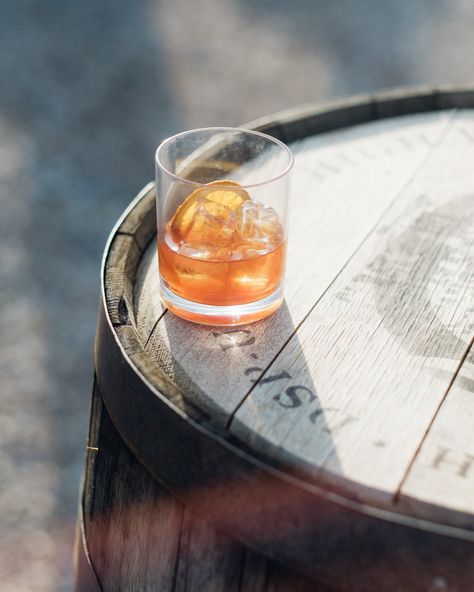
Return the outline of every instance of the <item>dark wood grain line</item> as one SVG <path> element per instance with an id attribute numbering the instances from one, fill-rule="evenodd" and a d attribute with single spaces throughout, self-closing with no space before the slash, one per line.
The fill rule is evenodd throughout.
<path id="1" fill-rule="evenodd" d="M 141 253 L 145 251 L 146 247 L 145 250 L 138 242 L 135 234 L 134 233 L 118 230 L 116 234 L 116 235 L 127 236 L 132 238 L 135 244 Z"/>
<path id="2" fill-rule="evenodd" d="M 464 352 L 456 369 L 440 402 L 434 414 L 423 435 L 411 461 L 408 466 L 393 497 L 394 504 L 400 500 L 401 492 L 413 466 L 416 461 L 425 442 L 449 394 L 449 393 L 471 350 L 474 346 L 474 335 L 469 344 Z"/>
<path id="3" fill-rule="evenodd" d="M 160 321 L 168 311 L 168 310 L 169 309 L 165 308 L 162 313 L 163 314 L 159 315 L 154 323 L 152 328 L 148 336 L 144 345 L 143 344 L 143 349 L 146 350 L 146 348 L 157 326 Z"/>
<path id="4" fill-rule="evenodd" d="M 474 138 L 465 128 L 461 128 L 459 131 L 470 143 L 474 142 Z"/>
<path id="5" fill-rule="evenodd" d="M 183 541 L 184 525 L 184 507 L 180 517 L 179 528 L 179 533 L 178 537 L 177 550 L 176 554 L 173 568 L 172 585 L 172 592 L 175 592 L 177 585 L 178 572 L 181 553 Z"/>

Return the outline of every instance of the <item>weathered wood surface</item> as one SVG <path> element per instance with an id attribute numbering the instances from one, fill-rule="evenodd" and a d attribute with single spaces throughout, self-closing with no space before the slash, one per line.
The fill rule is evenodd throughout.
<path id="1" fill-rule="evenodd" d="M 474 333 L 474 168 L 474 93 L 430 91 L 409 96 L 397 95 L 359 101 L 328 111 L 289 113 L 279 121 L 260 121 L 265 130 L 289 142 L 296 155 L 291 201 L 289 254 L 285 305 L 275 316 L 248 327 L 222 329 L 191 325 L 164 310 L 159 301 L 152 186 L 147 187 L 118 226 L 107 251 L 103 291 L 108 315 L 123 354 L 113 353 L 112 363 L 130 364 L 144 384 L 139 389 L 134 379 L 122 387 L 120 373 L 103 372 L 113 384 L 105 394 L 130 445 L 152 472 L 159 466 L 167 469 L 171 488 L 177 484 L 177 474 L 154 454 L 152 444 L 153 420 L 159 394 L 180 419 L 190 418 L 200 435 L 193 450 L 175 452 L 191 473 L 208 471 L 199 438 L 206 433 L 216 444 L 210 464 L 217 463 L 222 443 L 228 442 L 258 459 L 305 480 L 293 484 L 309 490 L 316 484 L 319 505 L 326 492 L 343 513 L 327 534 L 350 522 L 348 529 L 366 545 L 370 531 L 386 555 L 390 538 L 394 556 L 384 559 L 390 582 L 378 587 L 369 553 L 352 565 L 353 573 L 362 570 L 371 581 L 359 584 L 353 590 L 396 590 L 397 582 L 417 582 L 413 590 L 442 589 L 463 592 L 474 577 L 471 548 L 460 543 L 474 540 L 474 480 L 472 464 L 472 357 L 467 357 Z M 302 565 L 306 573 L 315 553 L 302 543 L 306 556 L 299 563 L 290 552 L 287 563 Z M 129 414 L 136 414 L 146 426 L 145 438 L 140 444 L 139 425 Z M 450 577 L 436 575 L 431 555 Z M 352 510 L 371 516 L 358 525 Z M 173 426 L 157 426 L 157 433 L 173 434 Z M 317 558 L 318 569 L 330 565 L 329 558 Z M 338 549 L 346 535 L 342 535 L 327 548 Z M 346 517 L 342 500 L 331 495 L 343 496 L 351 510 Z M 395 527 L 397 521 L 410 526 L 406 531 Z M 377 518 L 386 525 L 377 532 Z M 394 119 L 371 121 L 393 115 Z"/>
<path id="2" fill-rule="evenodd" d="M 407 476 L 400 489 L 400 504 L 417 505 L 421 501 L 436 505 L 436 512 L 442 514 L 446 504 L 460 512 L 459 518 L 450 514 L 446 520 L 463 526 L 467 525 L 474 530 L 473 498 L 474 494 L 474 345 L 470 351 L 447 394 L 446 399 L 440 407 L 431 427 L 427 432 L 415 461 L 407 472 Z M 420 504 L 418 510 L 423 512 L 425 507 Z M 430 512 L 425 511 L 425 515 L 434 513 L 432 507 Z"/>
<path id="3" fill-rule="evenodd" d="M 76 592 L 201 592 L 331 592 L 326 586 L 285 569 L 231 540 L 175 501 L 157 481 L 152 478 L 124 444 L 109 418 L 96 384 L 94 389 L 83 498 L 85 539 L 97 580 L 97 588 L 91 588 L 91 581 L 81 573 L 76 582 Z"/>
<path id="4" fill-rule="evenodd" d="M 343 480 L 348 492 L 366 501 L 384 497 L 391 502 L 469 346 L 474 330 L 474 170 L 466 164 L 474 157 L 474 143 L 460 140 L 465 129 L 474 131 L 474 115 L 460 113 L 454 115 L 416 173 L 405 186 L 370 235 L 354 254 L 308 317 L 235 414 L 230 429 L 244 441 L 266 450 L 268 454 L 287 454 L 313 471 L 324 470 L 328 479 Z M 284 389 L 301 384 L 299 406 Z M 456 504 L 457 492 L 446 487 L 444 505 Z M 285 373 L 289 376 L 275 382 L 265 380 Z M 474 513 L 474 494 L 471 501 Z"/>
<path id="5" fill-rule="evenodd" d="M 349 494 L 376 503 L 391 504 L 473 335 L 473 269 L 474 171 L 468 164 L 474 156 L 474 144 L 469 138 L 474 132 L 474 117 L 468 111 L 401 117 L 303 140 L 293 146 L 296 158 L 291 199 L 290 236 L 285 306 L 277 315 L 261 323 L 241 329 L 219 330 L 193 326 L 163 311 L 157 299 L 158 282 L 155 246 L 151 245 L 141 263 L 135 288 L 135 308 L 139 334 L 147 352 L 197 406 L 230 428 L 231 432 L 259 451 L 298 462 L 312 473 L 324 470 L 324 478 L 343 485 Z M 444 491 L 444 505 L 456 507 L 456 491 Z"/>
<path id="6" fill-rule="evenodd" d="M 190 388 L 183 381 L 193 380 L 199 405 L 225 425 L 252 385 L 309 312 L 366 236 L 374 227 L 385 210 L 412 176 L 431 149 L 430 145 L 420 140 L 417 135 L 425 135 L 429 143 L 434 144 L 443 132 L 449 115 L 443 113 L 441 117 L 423 116 L 408 123 L 410 133 L 414 127 L 415 147 L 410 158 L 404 158 L 405 150 L 400 138 L 408 133 L 400 122 L 384 122 L 373 124 L 366 130 L 357 128 L 335 132 L 328 137 L 317 136 L 291 146 L 296 155 L 290 198 L 290 221 L 285 296 L 285 305 L 278 315 L 252 327 L 248 340 L 234 328 L 236 339 L 220 337 L 218 329 L 210 332 L 208 328 L 196 328 L 189 332 L 189 324 L 171 315 L 165 315 L 157 324 L 151 336 L 142 333 L 141 338 L 147 343 L 146 349 L 162 368 L 169 368 L 176 383 L 186 389 Z M 141 305 L 149 307 L 148 301 L 157 299 L 157 261 L 152 261 L 148 285 L 136 284 L 137 319 L 141 318 Z M 214 369 L 227 368 L 218 381 L 208 370 L 209 365 Z M 227 346 L 250 342 L 253 351 Z M 248 353 L 259 356 L 254 363 Z M 250 373 L 250 367 L 261 368 Z"/>

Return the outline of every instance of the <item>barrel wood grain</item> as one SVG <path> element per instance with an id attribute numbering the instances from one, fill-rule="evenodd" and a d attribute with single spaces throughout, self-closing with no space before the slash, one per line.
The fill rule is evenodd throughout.
<path id="1" fill-rule="evenodd" d="M 473 226 L 474 216 L 474 91 L 430 89 L 413 93 L 395 92 L 356 100 L 326 109 L 309 106 L 255 122 L 255 126 L 290 143 L 296 157 L 292 195 L 286 298 L 281 311 L 259 324 L 225 329 L 192 325 L 173 316 L 159 303 L 153 187 L 147 186 L 119 222 L 106 250 L 103 284 L 107 318 L 119 346 L 110 359 L 125 361 L 145 384 L 138 389 L 135 377 L 123 389 L 127 396 L 136 396 L 143 420 L 147 411 L 146 388 L 150 389 L 150 413 L 160 408 L 151 400 L 165 396 L 167 411 L 191 420 L 197 432 L 225 445 L 227 458 L 234 446 L 288 475 L 329 509 L 333 500 L 339 519 L 324 534 L 342 538 L 328 542 L 332 551 L 346 546 L 349 531 L 365 545 L 377 541 L 377 568 L 371 553 L 356 555 L 346 576 L 336 578 L 359 592 L 392 591 L 402 581 L 420 591 L 430 588 L 465 592 L 472 580 L 472 553 L 474 502 L 472 474 L 472 353 L 468 355 L 474 332 Z M 248 582 L 249 590 L 279 589 L 286 567 L 273 581 L 266 560 L 240 549 L 240 564 L 253 566 L 240 571 L 240 582 Z M 134 402 L 113 405 L 116 418 L 135 454 L 156 474 L 157 462 L 150 447 L 153 422 L 147 420 L 147 453 L 140 457 L 139 422 L 129 431 L 121 410 L 134 413 Z M 307 573 L 325 573 L 331 578 L 332 557 L 320 557 L 304 542 L 298 544 L 301 560 L 275 545 L 284 561 Z M 201 546 L 193 550 L 193 535 L 207 529 L 181 510 L 179 544 L 187 557 L 200 558 Z M 110 404 L 122 388 L 115 379 L 106 399 Z M 180 586 L 194 580 L 187 567 L 181 567 Z M 204 469 L 205 458 L 200 446 L 190 456 Z M 235 564 L 224 554 L 218 562 L 235 574 Z M 354 575 L 362 571 L 370 580 L 355 583 Z M 166 475 L 173 490 L 175 478 L 172 468 Z M 386 582 L 378 583 L 381 570 L 390 575 Z M 392 557 L 383 535 L 390 533 Z M 112 366 L 103 372 L 97 374 L 111 378 Z M 402 575 L 395 567 L 407 563 Z M 311 571 L 312 556 L 319 567 Z M 171 437 L 171 423 L 164 431 Z"/>
<path id="2" fill-rule="evenodd" d="M 195 403 L 225 425 L 256 379 L 261 375 L 347 262 L 359 245 L 377 224 L 379 219 L 431 151 L 448 124 L 449 114 L 444 113 L 437 117 L 423 115 L 410 119 L 405 130 L 402 122 L 386 121 L 303 140 L 292 146 L 296 159 L 290 199 L 290 223 L 285 295 L 285 305 L 276 315 L 252 327 L 222 330 L 196 326 L 191 331 L 188 323 L 168 313 L 158 320 L 151 335 L 141 334 L 146 350 L 161 368 L 169 369 L 170 377 L 185 390 Z M 155 258 L 145 263 L 154 266 L 148 272 L 149 287 L 137 283 L 135 289 L 138 320 L 142 317 L 140 307 L 144 305 L 149 310 L 158 290 L 157 262 Z M 410 136 L 410 158 L 406 158 L 406 148 L 403 138 Z M 219 368 L 225 368 L 217 380 L 209 368 L 219 372 Z M 194 391 L 184 387 L 190 380 L 196 385 Z M 139 279 L 146 273 L 140 265 Z"/>
<path id="3" fill-rule="evenodd" d="M 377 424 L 377 434 L 364 431 L 366 438 L 357 437 L 357 447 L 351 439 L 344 445 L 335 434 L 343 429 L 350 434 L 359 434 L 360 410 L 353 403 L 347 411 L 338 411 L 348 405 L 342 394 L 342 403 L 332 396 L 324 403 L 306 362 L 291 378 L 309 402 L 289 412 L 292 402 L 272 399 L 279 394 L 274 387 L 290 380 L 291 352 L 294 342 L 300 356 L 299 335 L 292 338 L 281 357 L 273 361 L 272 371 L 260 385 L 257 381 L 323 293 L 319 311 L 331 320 L 331 309 L 338 314 L 350 291 L 361 296 L 361 304 L 379 281 L 378 294 L 388 286 L 387 269 L 374 270 L 377 240 L 395 241 L 386 235 L 388 226 L 411 210 L 418 225 L 431 224 L 437 233 L 436 220 L 423 218 L 423 211 L 438 207 L 423 197 L 416 206 L 417 193 L 424 193 L 432 181 L 430 170 L 438 171 L 453 148 L 457 150 L 458 169 L 450 172 L 451 178 L 457 178 L 464 165 L 458 155 L 469 149 L 472 120 L 469 112 L 417 116 L 407 118 L 406 131 L 400 118 L 300 141 L 295 147 L 296 165 L 293 193 L 300 208 L 292 213 L 290 235 L 297 238 L 290 244 L 285 308 L 273 317 L 257 325 L 221 331 L 197 326 L 190 331 L 189 324 L 165 312 L 156 298 L 158 282 L 155 244 L 151 244 L 140 266 L 135 287 L 135 314 L 143 327 L 153 326 L 153 333 L 139 332 L 145 349 L 186 396 L 190 400 L 220 422 L 228 422 L 238 407 L 231 431 L 244 441 L 257 446 L 262 453 L 303 461 L 303 466 L 313 473 L 324 467 L 325 479 L 337 483 L 340 476 L 355 483 L 357 497 L 387 503 L 391 501 L 419 442 L 416 436 L 409 447 L 405 432 L 394 419 Z M 368 257 L 374 260 L 361 262 L 362 255 L 338 276 L 352 254 L 350 241 L 344 241 L 354 227 L 355 213 L 359 213 L 362 227 L 369 236 L 364 247 Z M 444 365 L 444 377 L 426 382 L 423 374 L 417 377 L 428 389 L 438 388 L 441 397 L 456 365 L 456 355 L 447 353 L 447 360 L 437 361 Z M 358 463 L 370 477 L 358 476 L 357 460 L 350 460 L 350 468 L 340 472 L 340 457 L 345 445 L 348 455 L 368 454 L 374 461 Z M 429 422 L 440 399 L 429 398 L 432 407 L 423 405 L 424 417 L 412 416 L 412 434 Z M 386 176 L 388 167 L 399 180 L 400 192 L 385 202 L 378 197 L 386 184 L 394 184 L 393 178 Z M 358 331 L 357 319 L 363 316 L 360 308 L 346 302 L 352 316 L 341 321 Z M 377 197 L 379 218 L 367 229 L 365 211 L 376 209 L 367 196 Z M 386 461 L 400 446 L 402 439 L 406 455 L 398 454 L 398 467 L 386 470 Z M 300 263 L 311 241 L 317 255 L 303 267 Z M 462 219 L 473 201 L 467 194 L 458 210 Z M 444 336 L 435 322 L 430 336 L 436 344 Z M 439 263 L 426 254 L 425 274 Z M 450 269 L 453 276 L 469 262 L 466 258 Z M 218 381 L 208 368 L 227 368 Z M 404 323 L 430 321 L 423 312 L 419 319 L 408 317 Z M 305 216 L 297 215 L 302 211 L 317 222 L 308 230 Z M 401 181 L 402 166 L 394 166 L 399 161 L 411 164 Z M 310 339 L 303 357 L 311 358 L 314 344 Z M 372 304 L 373 319 L 379 323 L 378 303 Z M 423 228 L 417 242 L 425 249 L 426 239 Z M 397 404 L 399 418 L 411 411 Z M 465 228 L 464 244 L 469 244 L 469 223 Z M 469 305 L 456 311 L 467 318 Z M 248 402 L 239 408 L 251 388 L 252 394 Z M 304 337 L 310 326 L 306 321 L 301 330 Z M 324 293 L 335 277 L 337 286 Z M 341 184 L 341 177 L 351 188 L 350 193 Z M 396 268 L 395 254 L 387 265 Z M 337 391 L 340 387 L 330 382 L 328 388 Z M 281 375 L 280 383 L 267 381 Z M 345 359 L 349 365 L 352 359 L 350 350 Z M 334 367 L 328 366 L 329 376 L 334 375 Z M 349 214 L 345 217 L 344 208 L 348 201 Z M 459 339 L 470 332 L 467 325 Z M 385 475 L 386 484 L 380 482 L 380 473 Z M 426 187 L 418 186 L 424 175 Z M 304 455 L 305 445 L 313 455 Z M 359 401 L 366 413 L 366 401 Z M 369 174 L 376 180 L 365 182 Z M 324 197 L 314 198 L 319 190 Z M 384 216 L 381 204 L 389 211 Z M 372 396 L 375 411 L 378 404 Z M 387 304 L 393 305 L 393 295 Z M 296 428 L 300 420 L 303 429 Z M 310 430 L 304 429 L 309 420 Z"/>
<path id="4" fill-rule="evenodd" d="M 125 445 L 113 425 L 103 404 L 97 384 L 95 384 L 93 398 L 84 487 L 84 522 L 85 538 L 97 579 L 93 589 L 89 580 L 82 576 L 76 583 L 76 592 L 90 592 L 97 589 L 103 592 L 309 592 L 332 592 L 324 584 L 310 580 L 280 566 L 233 541 L 181 505 L 154 479 L 147 472 Z"/>
<path id="5" fill-rule="evenodd" d="M 433 508 L 428 512 L 420 501 L 436 506 L 436 511 L 439 517 L 447 504 L 460 513 L 458 520 L 452 515 L 443 518 L 461 526 L 467 525 L 474 530 L 473 498 L 474 494 L 474 348 L 471 344 L 470 352 L 459 371 L 424 440 L 419 452 L 413 462 L 401 487 L 399 503 L 408 507 L 416 506 L 418 513 L 426 515 L 433 514 Z"/>
<path id="6" fill-rule="evenodd" d="M 474 156 L 474 144 L 462 139 L 462 130 L 474 130 L 474 116 L 460 112 L 453 119 L 426 161 L 381 220 L 379 225 L 354 256 L 234 416 L 230 429 L 244 441 L 271 454 L 287 454 L 293 462 L 302 461 L 309 471 L 325 470 L 327 479 L 344 480 L 346 489 L 360 499 L 386 498 L 391 501 L 469 345 L 474 329 L 472 306 L 474 299 L 474 170 L 470 165 Z M 453 491 L 445 500 L 445 505 L 457 494 Z"/>
<path id="7" fill-rule="evenodd" d="M 94 446 L 89 443 L 84 492 L 84 508 L 85 532 L 91 560 L 103 591 L 114 590 L 134 591 L 143 590 L 171 590 L 174 578 L 174 569 L 179 541 L 179 531 L 182 518 L 182 509 L 175 503 L 166 499 L 159 485 L 152 479 L 143 479 L 143 469 L 120 440 L 104 407 L 96 384 L 94 388 L 90 436 Z"/>

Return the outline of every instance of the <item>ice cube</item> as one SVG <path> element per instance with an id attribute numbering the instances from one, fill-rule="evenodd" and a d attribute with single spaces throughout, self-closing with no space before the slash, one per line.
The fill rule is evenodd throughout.
<path id="1" fill-rule="evenodd" d="M 229 207 L 203 199 L 198 202 L 192 219 L 182 239 L 186 243 L 195 242 L 209 244 L 216 242 L 221 244 L 231 242 L 236 231 L 236 215 Z"/>
<path id="2" fill-rule="evenodd" d="M 255 232 L 254 227 L 258 220 L 261 212 L 264 208 L 263 204 L 259 202 L 251 200 L 247 200 L 242 206 L 240 222 L 240 231 L 239 233 L 241 237 L 246 236 L 253 236 Z"/>
<path id="3" fill-rule="evenodd" d="M 198 241 L 194 241 L 190 242 L 186 242 L 181 244 L 178 251 L 181 255 L 195 259 L 207 261 L 226 261 L 230 259 L 232 255 L 232 245 L 231 241 L 212 242 Z"/>
<path id="4" fill-rule="evenodd" d="M 186 293 L 194 295 L 193 300 L 200 301 L 197 294 L 206 295 L 220 293 L 225 287 L 226 279 L 227 265 L 220 263 L 213 263 L 208 261 L 196 259 L 191 260 L 187 259 L 179 259 L 176 263 L 174 271 L 177 285 Z M 193 254 L 197 254 L 197 249 Z"/>
<path id="5" fill-rule="evenodd" d="M 242 206 L 242 211 L 240 227 L 240 239 L 244 241 L 258 241 L 257 250 L 262 250 L 261 243 L 266 243 L 266 251 L 276 247 L 283 240 L 283 230 L 277 212 L 271 207 L 266 207 L 260 202 L 248 200 Z"/>
<path id="6" fill-rule="evenodd" d="M 232 256 L 233 259 L 247 259 L 257 257 L 266 254 L 274 248 L 273 244 L 266 237 L 259 239 L 241 239 L 236 243 L 234 245 Z"/>

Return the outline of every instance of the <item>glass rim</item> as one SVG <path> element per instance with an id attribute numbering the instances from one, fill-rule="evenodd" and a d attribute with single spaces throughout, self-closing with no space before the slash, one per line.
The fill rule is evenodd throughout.
<path id="1" fill-rule="evenodd" d="M 289 147 L 279 139 L 259 131 L 246 128 L 216 126 L 214 127 L 207 127 L 192 129 L 177 133 L 167 138 L 160 143 L 155 152 L 155 162 L 166 174 L 176 181 L 197 187 L 208 187 L 206 183 L 195 182 L 175 174 L 166 167 L 160 159 L 160 152 L 170 143 L 180 137 L 200 132 L 207 132 L 211 131 L 220 132 L 239 132 L 261 137 L 275 144 L 285 152 L 288 158 L 288 162 L 282 171 L 278 174 L 274 176 L 257 183 L 246 184 L 239 186 L 245 189 L 259 187 L 275 181 L 286 175 L 292 169 L 294 162 L 294 156 Z M 230 183 L 228 187 L 236 187 Z M 223 183 L 220 187 L 227 187 Z"/>

